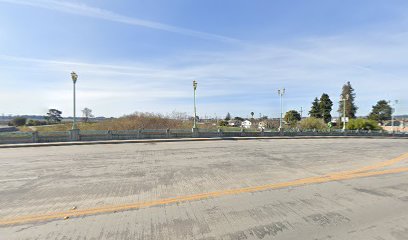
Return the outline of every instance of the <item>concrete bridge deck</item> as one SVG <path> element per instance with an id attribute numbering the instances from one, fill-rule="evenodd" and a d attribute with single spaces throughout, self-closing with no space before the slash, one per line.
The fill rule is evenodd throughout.
<path id="1" fill-rule="evenodd" d="M 36 148 L 0 148 L 0 239 L 399 239 L 408 239 L 408 139 L 291 139 L 269 140 L 181 142 L 70 146 L 55 146 Z"/>

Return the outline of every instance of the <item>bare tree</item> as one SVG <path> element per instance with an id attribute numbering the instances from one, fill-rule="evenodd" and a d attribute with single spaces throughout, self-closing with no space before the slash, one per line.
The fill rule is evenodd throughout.
<path id="1" fill-rule="evenodd" d="M 175 111 L 172 111 L 169 115 L 168 113 L 166 117 L 171 119 L 180 120 L 184 120 L 188 119 L 188 117 L 187 113 L 183 112 L 178 112 L 174 110 Z"/>
<path id="2" fill-rule="evenodd" d="M 95 116 L 92 114 L 92 110 L 86 107 L 82 110 L 83 116 L 83 121 L 85 122 L 89 122 L 89 119 Z"/>

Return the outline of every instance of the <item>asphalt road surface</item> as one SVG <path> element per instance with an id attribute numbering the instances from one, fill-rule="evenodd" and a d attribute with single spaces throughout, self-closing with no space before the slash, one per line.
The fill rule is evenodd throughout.
<path id="1" fill-rule="evenodd" d="M 408 240 L 408 139 L 274 139 L 268 140 L 222 141 L 96 145 L 0 149 L 0 239 L 167 239 L 369 239 Z"/>

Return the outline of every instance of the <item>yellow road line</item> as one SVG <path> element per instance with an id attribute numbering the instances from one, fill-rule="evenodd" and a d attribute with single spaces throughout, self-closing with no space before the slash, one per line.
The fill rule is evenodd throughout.
<path id="1" fill-rule="evenodd" d="M 145 202 L 139 202 L 130 204 L 106 206 L 81 210 L 58 212 L 44 214 L 24 216 L 10 219 L 4 219 L 0 220 L 0 225 L 22 224 L 31 222 L 52 220 L 57 219 L 61 219 L 65 217 L 72 217 L 92 215 L 104 213 L 110 213 L 118 211 L 122 211 L 147 207 L 183 202 L 230 195 L 236 195 L 242 193 L 248 193 L 266 190 L 283 188 L 287 187 L 304 185 L 316 183 L 321 183 L 342 180 L 365 177 L 396 173 L 408 172 L 408 166 L 399 168 L 370 172 L 361 172 L 350 174 L 327 175 L 319 177 L 314 177 L 299 179 L 297 180 L 279 183 L 269 184 L 258 186 L 219 191 L 196 194 L 164 199 Z"/>
<path id="2" fill-rule="evenodd" d="M 390 166 L 402 161 L 408 158 L 408 153 L 406 153 L 402 155 L 392 159 L 384 161 L 368 166 L 363 167 L 355 170 L 346 171 L 335 173 L 327 174 L 331 176 L 333 175 L 337 175 L 352 174 L 356 173 L 369 171 L 381 168 Z"/>

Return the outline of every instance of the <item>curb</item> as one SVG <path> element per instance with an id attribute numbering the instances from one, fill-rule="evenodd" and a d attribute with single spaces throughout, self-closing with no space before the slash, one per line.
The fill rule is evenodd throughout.
<path id="1" fill-rule="evenodd" d="M 10 144 L 0 144 L 0 148 L 14 148 L 37 147 L 63 146 L 89 145 L 112 144 L 139 143 L 149 143 L 172 142 L 177 142 L 200 141 L 216 141 L 231 140 L 235 141 L 242 140 L 260 140 L 277 139 L 275 140 L 284 139 L 347 139 L 352 138 L 375 139 L 408 139 L 404 137 L 382 136 L 273 136 L 271 137 L 225 137 L 203 138 L 184 138 L 162 139 L 148 139 L 126 140 L 113 140 L 91 141 L 65 142 L 39 143 L 32 143 Z"/>

